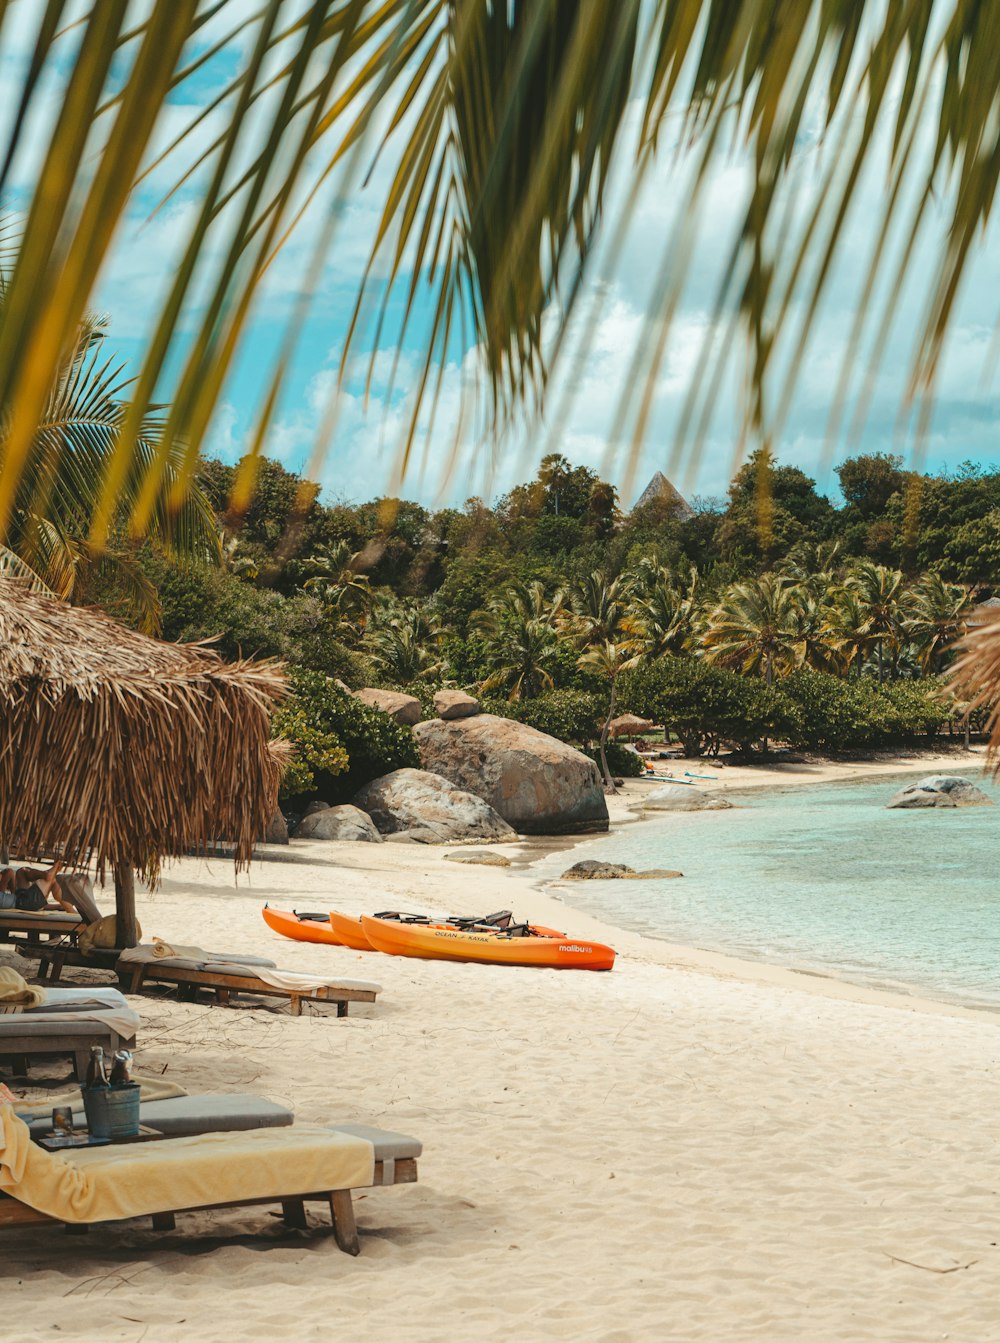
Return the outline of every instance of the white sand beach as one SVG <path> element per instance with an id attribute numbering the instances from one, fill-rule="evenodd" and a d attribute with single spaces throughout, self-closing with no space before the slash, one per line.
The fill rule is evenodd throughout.
<path id="1" fill-rule="evenodd" d="M 397 1340 L 416 1343 L 545 1339 L 930 1343 L 983 1343 L 1000 1338 L 1000 1166 L 995 1131 L 1000 1022 L 993 1016 L 717 957 L 606 928 L 535 886 L 530 862 L 503 869 L 452 864 L 442 848 L 301 842 L 234 883 L 229 863 L 185 861 L 168 869 L 159 891 L 138 897 L 145 937 L 269 955 L 289 969 L 333 970 L 382 983 L 380 1000 L 339 1020 L 329 1008 L 307 1008 L 300 1019 L 263 1004 L 225 1009 L 142 996 L 138 1068 L 197 1090 L 254 1091 L 291 1105 L 304 1120 L 356 1120 L 412 1133 L 424 1142 L 419 1184 L 355 1197 L 363 1252 L 356 1260 L 339 1253 L 317 1213 L 308 1233 L 289 1231 L 265 1209 L 190 1216 L 165 1236 L 135 1224 L 68 1238 L 60 1231 L 7 1234 L 3 1240 L 4 1339 L 170 1340 Z M 611 974 L 564 973 L 415 961 L 282 941 L 259 918 L 264 899 L 278 906 L 358 912 L 390 907 L 477 912 L 502 908 L 615 944 L 620 956 Z M 911 765 L 932 773 L 939 765 L 927 756 Z M 523 859 L 527 845 L 499 849 Z M 24 964 L 5 949 L 2 964 Z"/>

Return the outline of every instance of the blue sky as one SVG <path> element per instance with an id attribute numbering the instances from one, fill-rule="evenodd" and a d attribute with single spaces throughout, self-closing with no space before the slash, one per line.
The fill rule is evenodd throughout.
<path id="1" fill-rule="evenodd" d="M 687 163 L 666 152 L 646 179 L 625 243 L 616 257 L 598 249 L 581 310 L 597 312 L 589 347 L 582 348 L 583 322 L 572 327 L 568 359 L 556 369 L 545 416 L 515 437 L 496 462 L 486 454 L 470 426 L 463 428 L 453 471 L 445 471 L 455 437 L 462 370 L 457 357 L 444 370 L 441 405 L 433 437 L 421 443 L 399 492 L 428 504 L 459 503 L 473 493 L 491 497 L 532 474 L 542 454 L 556 449 L 613 479 L 628 506 L 655 469 L 667 470 L 687 495 L 723 495 L 735 463 L 742 378 L 734 361 L 712 389 L 715 412 L 697 462 L 672 462 L 671 445 L 718 276 L 747 182 L 746 167 L 737 153 L 714 168 L 696 230 L 696 243 L 638 461 L 630 470 L 624 451 L 608 455 L 615 416 L 628 385 L 631 350 L 656 338 L 651 279 L 667 239 L 688 206 Z M 379 162 L 368 184 L 350 191 L 310 309 L 267 450 L 294 470 L 306 468 L 337 377 L 343 340 L 391 170 L 392 157 Z M 928 469 L 954 469 L 965 459 L 1000 464 L 1000 388 L 982 380 L 1000 292 L 1000 238 L 993 224 L 972 264 L 948 348 L 924 461 Z M 826 433 L 833 386 L 858 298 L 862 263 L 884 192 L 884 165 L 876 165 L 864 180 L 777 453 L 817 477 L 822 489 L 833 485 Z M 141 354 L 144 331 L 166 282 L 197 198 L 197 180 L 150 218 L 177 172 L 170 164 L 157 171 L 137 198 L 100 285 L 94 306 L 110 315 L 111 344 L 132 361 Z M 387 376 L 397 352 L 389 346 L 377 362 L 371 406 L 364 408 L 360 373 L 348 374 L 330 450 L 316 471 L 328 498 L 368 499 L 394 486 L 395 450 L 418 369 L 419 311 L 413 333 L 400 353 L 396 395 L 386 405 Z M 319 229 L 332 206 L 329 192 L 308 213 L 262 288 L 240 359 L 212 429 L 209 450 L 231 461 L 240 456 Z M 898 428 L 897 413 L 924 296 L 919 282 L 932 265 L 942 238 L 943 218 L 939 207 L 918 249 L 913 282 L 894 301 L 896 317 L 886 359 L 874 387 L 870 413 L 856 441 L 839 440 L 833 461 L 854 450 L 912 452 L 912 435 Z M 214 61 L 174 98 L 161 143 L 212 98 L 232 74 L 238 54 Z M 31 45 L 33 5 L 28 4 L 4 35 L 0 73 L 21 71 Z M 17 170 L 15 187 L 24 195 L 45 134 L 45 111 L 39 114 Z M 807 199 L 824 161 L 822 146 L 805 140 L 795 170 Z M 608 191 L 611 217 L 631 185 L 632 162 L 627 133 L 619 166 Z M 231 0 L 231 13 L 255 10 L 257 0 Z M 61 72 L 54 68 L 48 84 L 54 106 Z M 474 373 L 474 354 L 466 354 L 464 377 Z M 197 140 L 223 124 L 217 114 Z"/>

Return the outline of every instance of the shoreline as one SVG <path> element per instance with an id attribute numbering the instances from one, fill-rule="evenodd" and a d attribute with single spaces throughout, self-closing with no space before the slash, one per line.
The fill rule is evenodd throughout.
<path id="1" fill-rule="evenodd" d="M 448 862 L 458 847 L 293 840 L 282 861 L 266 853 L 235 883 L 231 861 L 183 859 L 164 870 L 161 887 L 136 899 L 145 937 L 271 957 L 282 969 L 377 981 L 382 992 L 344 1017 L 306 1001 L 302 1016 L 249 997 L 223 1007 L 156 994 L 129 999 L 141 1014 L 135 1069 L 200 1092 L 251 1093 L 288 1106 L 302 1122 L 374 1124 L 422 1141 L 418 1183 L 355 1197 L 361 1257 L 342 1256 L 320 1218 L 293 1232 L 261 1209 L 190 1214 L 166 1235 L 137 1223 L 99 1227 L 70 1244 L 56 1229 L 31 1227 L 5 1241 L 0 1279 L 17 1297 L 16 1340 L 53 1336 L 124 1343 L 188 1343 L 192 1320 L 215 1320 L 220 1336 L 237 1328 L 244 1343 L 271 1343 L 293 1318 L 299 1343 L 324 1343 L 333 1311 L 340 1334 L 413 1343 L 663 1340 L 667 1343 L 800 1343 L 805 1333 L 820 1343 L 980 1343 L 994 1336 L 1000 1276 L 995 1188 L 996 1039 L 992 1014 L 678 946 L 607 925 L 533 884 L 538 840 L 494 846 L 525 861 L 505 869 Z M 611 973 L 573 973 L 400 958 L 281 939 L 259 917 L 264 905 L 358 913 L 389 907 L 472 914 L 500 908 L 613 944 L 621 957 Z M 64 1064 L 13 1084 L 38 1099 L 66 1086 Z M 81 969 L 67 978 L 93 983 L 102 973 Z"/>
<path id="2" fill-rule="evenodd" d="M 959 1018 L 1000 1022 L 1000 1005 L 968 1004 L 949 996 L 932 996 L 925 985 L 883 985 L 849 978 L 819 967 L 794 966 L 686 943 L 634 930 L 589 913 L 559 895 L 563 889 L 568 895 L 572 886 L 555 878 L 534 873 L 533 890 L 553 903 L 554 908 L 543 909 L 534 921 L 549 922 L 564 908 L 587 920 L 587 929 L 576 933 L 623 948 L 625 938 L 631 945 L 627 954 L 653 963 L 725 979 L 783 987 L 808 994 Z M 974 777 L 987 769 L 985 746 L 975 745 L 967 752 L 963 747 L 902 756 L 880 754 L 868 760 L 841 760 L 818 756 L 788 764 L 780 762 L 722 766 L 710 788 L 733 796 L 760 790 L 778 791 L 947 772 L 961 773 L 960 764 Z M 506 854 L 513 860 L 509 872 L 527 874 L 534 864 L 556 853 L 606 841 L 625 829 L 665 822 L 671 813 L 641 813 L 635 803 L 656 784 L 640 778 L 624 780 L 618 795 L 607 797 L 610 819 L 608 832 L 562 837 L 559 841 L 543 838 L 520 840 L 521 855 Z M 512 846 L 496 846 L 504 852 Z"/>

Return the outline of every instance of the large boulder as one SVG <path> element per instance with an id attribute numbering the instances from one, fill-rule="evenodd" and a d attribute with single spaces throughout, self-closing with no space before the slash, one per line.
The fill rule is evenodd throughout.
<path id="1" fill-rule="evenodd" d="M 353 692 L 354 697 L 362 702 L 387 714 L 400 724 L 406 726 L 412 726 L 420 721 L 422 714 L 421 702 L 415 697 L 400 692 L 371 688 L 365 688 Z"/>
<path id="2" fill-rule="evenodd" d="M 886 803 L 887 808 L 951 808 L 986 805 L 993 805 L 991 798 L 967 778 L 960 776 L 935 775 L 927 777 L 900 790 Z"/>
<path id="3" fill-rule="evenodd" d="M 437 773 L 405 767 L 373 780 L 356 794 L 355 803 L 366 812 L 383 835 L 404 833 L 419 843 L 449 843 L 469 839 L 511 839 L 515 833 L 502 817 L 478 795 L 462 790 Z"/>
<path id="4" fill-rule="evenodd" d="M 453 720 L 473 716 L 481 713 L 479 701 L 472 696 L 463 691 L 455 689 L 444 689 L 435 693 L 433 700 L 434 708 L 438 716 L 444 720 Z"/>
<path id="5" fill-rule="evenodd" d="M 691 811 L 727 809 L 733 805 L 713 789 L 702 790 L 697 787 L 677 784 L 667 784 L 648 793 L 640 801 L 641 810 L 668 811 Z"/>
<path id="6" fill-rule="evenodd" d="M 263 839 L 264 843 L 288 845 L 289 835 L 286 819 L 280 809 L 276 809 L 269 820 L 265 829 Z"/>
<path id="7" fill-rule="evenodd" d="M 436 772 L 457 786 L 481 797 L 518 831 L 527 834 L 566 834 L 608 830 L 608 813 L 597 765 L 579 751 L 532 727 L 482 712 L 470 718 L 449 721 L 438 719 L 422 722 L 413 729 L 424 768 Z"/>
<path id="8" fill-rule="evenodd" d="M 351 805 L 339 805 L 322 809 L 307 814 L 300 823 L 296 832 L 296 838 L 382 843 L 382 836 L 370 818 L 363 810 Z"/>

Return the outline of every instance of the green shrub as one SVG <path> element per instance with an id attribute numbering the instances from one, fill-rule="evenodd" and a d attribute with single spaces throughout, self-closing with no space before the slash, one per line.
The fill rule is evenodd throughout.
<path id="1" fill-rule="evenodd" d="M 305 803 L 316 797 L 332 803 L 346 802 L 368 781 L 399 768 L 420 766 L 419 754 L 411 730 L 398 724 L 388 715 L 359 702 L 318 672 L 295 670 L 291 674 L 292 693 L 274 716 L 274 732 L 291 740 L 296 748 L 296 759 L 283 780 L 282 795 Z"/>
<path id="2" fill-rule="evenodd" d="M 798 709 L 797 730 L 794 735 L 794 744 L 813 749 L 850 750 L 933 736 L 948 719 L 949 711 L 946 695 L 937 679 L 899 681 L 880 685 L 872 679 L 848 680 L 804 668 L 781 681 L 781 691 Z"/>
<path id="3" fill-rule="evenodd" d="M 642 759 L 637 753 L 614 741 L 608 740 L 605 750 L 608 767 L 612 776 L 629 777 L 642 777 L 645 773 L 645 767 Z M 600 767 L 600 752 L 598 747 L 586 747 L 583 752 Z"/>
<path id="4" fill-rule="evenodd" d="M 768 687 L 761 681 L 688 657 L 662 658 L 621 676 L 619 702 L 621 712 L 631 712 L 661 724 L 680 738 L 686 755 L 699 756 L 706 751 L 717 752 L 724 742 L 746 752 L 765 739 L 794 737 L 797 729 L 798 710 L 777 687 Z"/>
<path id="5" fill-rule="evenodd" d="M 578 745 L 598 737 L 606 711 L 606 697 L 580 690 L 562 689 L 546 692 L 532 699 L 509 701 L 505 699 L 491 698 L 480 701 L 485 711 L 521 722 L 567 743 Z"/>

